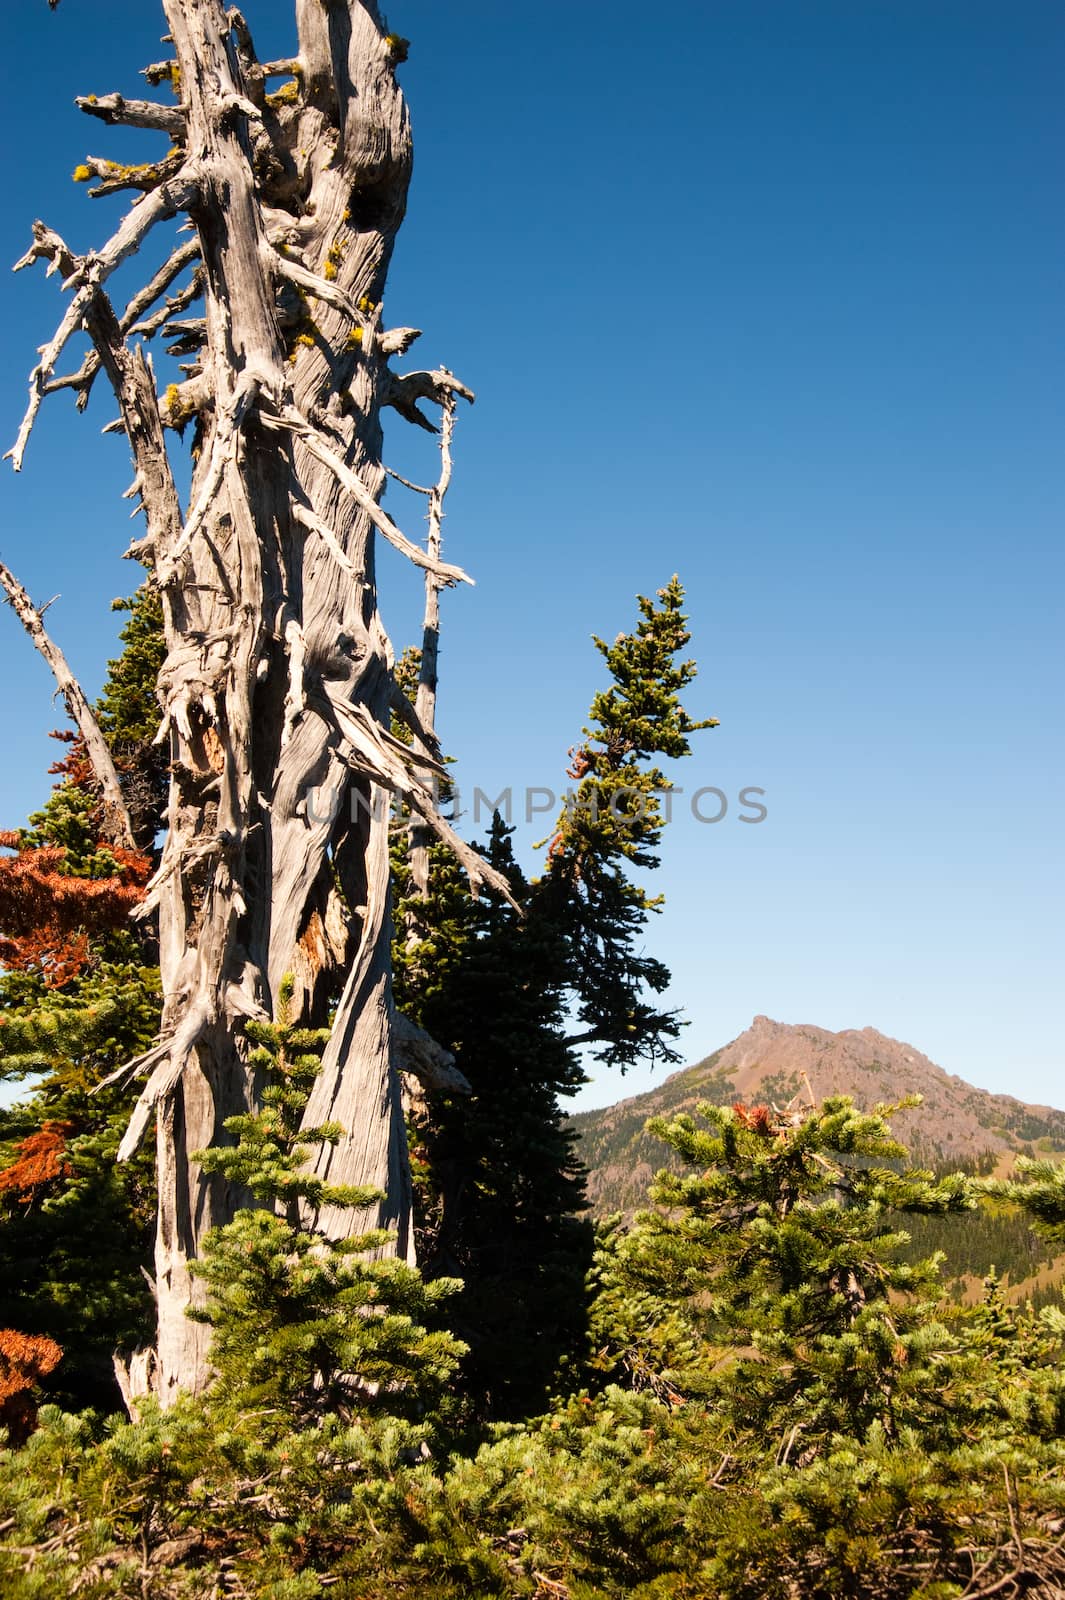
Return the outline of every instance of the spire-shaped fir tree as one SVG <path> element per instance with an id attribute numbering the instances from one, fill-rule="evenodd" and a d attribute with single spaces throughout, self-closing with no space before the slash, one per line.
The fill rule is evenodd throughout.
<path id="1" fill-rule="evenodd" d="M 578 1357 L 584 1335 L 583 1279 L 591 1259 L 590 1227 L 581 1219 L 584 1177 L 562 1106 L 586 1080 L 575 1048 L 588 1041 L 608 1063 L 675 1058 L 666 1041 L 677 1036 L 680 1023 L 646 998 L 668 984 L 668 970 L 636 948 L 649 912 L 659 903 L 628 878 L 626 867 L 652 868 L 664 821 L 658 796 L 670 783 L 651 757 L 681 758 L 689 752 L 688 734 L 705 725 L 689 719 L 679 695 L 695 676 L 694 662 L 674 660 L 689 640 L 676 577 L 652 601 L 641 598 L 637 630 L 608 646 L 596 640 L 614 680 L 592 703 L 590 730 L 574 759 L 580 781 L 558 823 L 543 877 L 530 884 L 514 859 L 510 829 L 496 815 L 483 852 L 510 884 L 513 905 L 490 889 L 475 901 L 440 846 L 429 845 L 428 892 L 419 899 L 412 892 L 406 830 L 395 831 L 396 934 L 394 964 L 396 1003 L 454 1056 L 471 1092 L 436 1092 L 417 1099 L 413 1116 L 422 1246 L 429 1264 L 464 1278 L 455 1323 L 472 1349 L 463 1370 L 480 1414 L 517 1417 L 541 1405 L 558 1378 L 560 1362 Z M 418 654 L 410 651 L 399 665 L 400 685 L 410 688 L 417 676 Z M 582 1025 L 571 1038 L 573 1009 Z"/>
<path id="2" fill-rule="evenodd" d="M 661 799 L 673 786 L 655 759 L 677 760 L 690 755 L 690 734 L 717 725 L 716 719 L 693 720 L 682 705 L 681 694 L 697 675 L 695 661 L 675 659 L 690 640 L 683 609 L 684 589 L 675 575 L 654 599 L 638 596 L 640 619 L 633 633 L 619 634 L 612 644 L 593 638 L 612 678 L 610 687 L 596 694 L 581 742 L 573 749 L 569 776 L 576 782 L 550 841 L 546 872 L 537 887 L 538 907 L 566 939 L 571 988 L 581 1028 L 571 1042 L 590 1046 L 596 1059 L 623 1069 L 640 1060 L 674 1062 L 681 1058 L 673 1046 L 681 1025 L 676 1013 L 658 1008 L 651 997 L 664 992 L 671 975 L 661 962 L 643 952 L 639 942 L 650 914 L 663 903 L 630 875 L 631 869 L 655 869 L 665 820 Z"/>

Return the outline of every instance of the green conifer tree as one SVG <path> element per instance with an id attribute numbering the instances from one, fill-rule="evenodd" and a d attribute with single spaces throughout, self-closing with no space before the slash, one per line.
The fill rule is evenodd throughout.
<path id="1" fill-rule="evenodd" d="M 99 836 L 99 795 L 76 739 L 54 770 L 59 779 L 45 804 L 15 838 L 22 861 L 40 851 L 49 868 L 35 885 L 35 913 L 47 917 L 49 885 L 64 896 L 58 928 L 69 947 L 66 962 L 26 960 L 0 976 L 0 1079 L 27 1084 L 27 1093 L 0 1111 L 0 1324 L 58 1340 L 65 1356 L 49 1380 L 49 1391 L 73 1403 L 109 1405 L 116 1399 L 111 1354 L 145 1343 L 153 1326 L 153 1303 L 145 1275 L 151 1267 L 155 1205 L 153 1156 L 147 1148 L 122 1166 L 115 1159 L 136 1090 L 100 1086 L 111 1072 L 149 1047 L 158 1030 L 162 996 L 151 928 L 127 919 L 149 867 L 147 860 L 103 845 Z M 157 599 L 146 586 L 122 606 L 130 611 L 120 655 L 111 663 L 97 710 L 114 754 L 139 839 L 149 848 L 158 824 L 165 759 L 152 743 L 159 718 L 153 692 L 162 650 Z M 87 910 L 85 928 L 77 928 L 79 895 Z"/>
<path id="2" fill-rule="evenodd" d="M 1022 1207 L 1033 1220 L 1033 1225 L 1041 1236 L 1057 1246 L 1065 1243 L 1065 1168 L 1049 1160 L 1038 1160 L 1023 1156 L 1018 1158 L 1013 1178 L 1006 1180 L 989 1180 L 981 1186 L 985 1193 L 1009 1199 Z"/>
<path id="3" fill-rule="evenodd" d="M 158 590 L 147 582 L 130 597 L 114 601 L 112 609 L 128 613 L 128 618 L 120 633 L 121 653 L 109 662 L 106 680 L 96 708 L 98 721 L 112 751 L 136 838 L 141 848 L 151 849 L 160 826 L 167 795 L 169 751 L 165 744 L 155 742 L 161 715 L 156 686 L 165 655 L 162 608 Z"/>
<path id="4" fill-rule="evenodd" d="M 992 1279 L 983 1304 L 969 1312 L 944 1300 L 938 1258 L 906 1262 L 907 1215 L 962 1214 L 974 1203 L 971 1179 L 911 1170 L 887 1123 L 892 1107 L 866 1115 L 840 1096 L 800 1112 L 780 1114 L 765 1106 L 699 1107 L 698 1114 L 648 1124 L 684 1159 L 685 1171 L 660 1173 L 651 1191 L 657 1209 L 639 1214 L 630 1230 L 609 1229 L 597 1263 L 600 1291 L 592 1310 L 594 1369 L 624 1381 L 658 1406 L 663 1428 L 683 1457 L 665 1492 L 683 1499 L 682 1531 L 647 1594 L 713 1594 L 723 1600 L 832 1600 L 842 1594 L 874 1600 L 1005 1592 L 1051 1593 L 1065 1565 L 1051 1531 L 1065 1447 L 1064 1316 L 1021 1314 L 1005 1305 Z M 616 1409 L 616 1390 L 609 1386 L 589 1410 Z M 702 1460 L 702 1482 L 689 1473 Z"/>
<path id="5" fill-rule="evenodd" d="M 435 1093 L 419 1100 L 413 1118 L 422 1256 L 434 1270 L 456 1272 L 465 1284 L 455 1309 L 457 1327 L 471 1347 L 463 1372 L 479 1415 L 519 1417 L 542 1405 L 558 1378 L 560 1362 L 578 1355 L 584 1336 L 583 1278 L 591 1262 L 591 1229 L 577 1217 L 583 1203 L 583 1173 L 561 1107 L 585 1080 L 575 1046 L 590 1041 L 601 1059 L 623 1066 L 641 1058 L 676 1059 L 666 1042 L 679 1033 L 679 1021 L 647 1000 L 668 983 L 668 970 L 636 947 L 649 913 L 658 903 L 627 876 L 627 867 L 652 868 L 664 823 L 659 796 L 670 784 L 652 757 L 683 758 L 696 728 L 679 697 L 695 675 L 694 663 L 674 659 L 688 641 L 680 582 L 674 577 L 654 602 L 640 597 L 637 630 L 610 645 L 595 641 L 611 672 L 612 687 L 596 695 L 574 769 L 581 779 L 555 830 L 544 876 L 530 884 L 517 866 L 507 827 L 495 816 L 483 853 L 507 878 L 520 913 L 491 890 L 474 902 L 451 858 L 438 846 L 430 846 L 429 898 L 417 904 L 413 938 L 406 832 L 396 830 L 393 865 L 396 890 L 395 992 L 398 1006 L 455 1055 L 471 1094 Z M 411 688 L 418 672 L 417 652 L 409 652 L 399 666 L 400 683 Z M 577 1038 L 570 1037 L 574 1007 L 582 1024 Z"/>
<path id="6" fill-rule="evenodd" d="M 397 1003 L 454 1053 L 471 1093 L 432 1093 L 417 1103 L 413 1114 L 424 1258 L 428 1270 L 457 1274 L 465 1285 L 454 1306 L 454 1326 L 471 1348 L 462 1373 L 478 1414 L 518 1418 L 543 1405 L 564 1354 L 580 1351 L 584 1326 L 583 1278 L 590 1261 L 591 1232 L 576 1216 L 583 1204 L 583 1173 L 559 1103 L 583 1082 L 582 1070 L 565 1041 L 566 950 L 553 929 L 539 918 L 511 848 L 510 831 L 496 814 L 483 850 L 490 863 L 505 875 L 524 916 L 489 889 L 476 902 L 465 893 L 453 899 L 444 962 L 423 985 L 419 947 L 405 948 L 397 968 Z"/>
<path id="7" fill-rule="evenodd" d="M 608 644 L 596 636 L 594 641 L 609 670 L 612 684 L 593 698 L 589 725 L 573 751 L 569 774 L 577 784 L 559 819 L 548 849 L 547 869 L 537 888 L 538 908 L 567 941 L 570 980 L 581 1028 L 570 1042 L 590 1045 L 595 1058 L 624 1069 L 640 1060 L 674 1062 L 681 1058 L 673 1046 L 681 1025 L 676 1012 L 660 1010 L 650 998 L 667 988 L 670 973 L 661 962 L 641 951 L 640 941 L 649 915 L 663 904 L 629 876 L 630 869 L 654 869 L 665 820 L 660 797 L 673 786 L 654 759 L 676 760 L 690 755 L 690 734 L 718 725 L 716 719 L 692 720 L 681 702 L 681 693 L 697 675 L 695 661 L 675 659 L 690 640 L 683 609 L 684 589 L 675 575 L 654 599 L 638 596 L 640 619 L 635 630 Z"/>
<path id="8" fill-rule="evenodd" d="M 220 1173 L 260 1204 L 238 1212 L 233 1222 L 206 1236 L 203 1255 L 195 1269 L 211 1291 L 207 1306 L 192 1313 L 212 1326 L 211 1360 L 225 1404 L 281 1407 L 288 1418 L 302 1424 L 325 1413 L 342 1417 L 381 1408 L 393 1415 L 420 1411 L 435 1399 L 465 1348 L 441 1328 L 426 1328 L 460 1285 L 441 1276 L 429 1282 L 399 1258 L 375 1258 L 386 1237 L 381 1229 L 333 1242 L 319 1225 L 321 1209 L 330 1205 L 361 1209 L 375 1202 L 375 1192 L 330 1185 L 306 1170 L 313 1147 L 336 1142 L 342 1131 L 335 1123 L 301 1129 L 301 1120 L 329 1031 L 297 1028 L 290 1023 L 291 978 L 282 983 L 276 1021 L 247 1024 L 247 1036 L 254 1047 L 247 1065 L 265 1079 L 260 1111 L 228 1119 L 224 1127 L 235 1142 L 196 1155 L 206 1171 Z"/>
<path id="9" fill-rule="evenodd" d="M 99 1087 L 110 1072 L 148 1047 L 158 1030 L 161 1000 L 159 974 L 134 932 L 107 929 L 81 941 L 71 975 L 57 985 L 50 970 L 32 965 L 0 975 L 0 1078 L 28 1084 L 28 1093 L 0 1110 L 0 1324 L 57 1340 L 65 1357 L 48 1381 L 51 1392 L 82 1404 L 109 1403 L 114 1391 L 111 1352 L 141 1344 L 152 1325 L 152 1300 L 144 1274 L 150 1266 L 155 1203 L 153 1162 L 149 1151 L 120 1166 L 115 1159 L 131 1106 L 131 1090 Z M 102 890 L 122 879 L 112 851 L 98 845 L 91 828 L 95 798 L 88 789 L 62 782 L 23 836 L 29 849 L 53 844 L 65 851 L 65 876 Z M 49 1163 L 26 1166 L 26 1152 L 47 1128 L 57 1143 Z"/>
<path id="10" fill-rule="evenodd" d="M 793 1121 L 764 1107 L 699 1106 L 699 1118 L 653 1119 L 648 1127 L 683 1157 L 689 1171 L 659 1174 L 650 1194 L 657 1207 L 640 1215 L 635 1226 L 612 1246 L 612 1271 L 663 1306 L 673 1308 L 696 1342 L 701 1357 L 692 1369 L 666 1369 L 664 1375 L 686 1393 L 691 1384 L 729 1410 L 737 1426 L 787 1440 L 805 1451 L 835 1432 L 864 1434 L 875 1421 L 893 1438 L 919 1408 L 927 1426 L 941 1396 L 940 1354 L 954 1345 L 934 1314 L 941 1297 L 938 1259 L 910 1264 L 900 1258 L 907 1239 L 899 1224 L 907 1212 L 943 1214 L 961 1211 L 973 1205 L 965 1178 L 893 1169 L 906 1156 L 887 1126 L 891 1108 L 867 1115 L 839 1096 Z M 641 1354 L 649 1366 L 654 1340 Z"/>

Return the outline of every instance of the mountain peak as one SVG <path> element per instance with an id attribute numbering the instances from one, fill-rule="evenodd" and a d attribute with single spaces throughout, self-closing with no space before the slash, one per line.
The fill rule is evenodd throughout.
<path id="1" fill-rule="evenodd" d="M 700 1102 L 784 1104 L 846 1093 L 864 1110 L 919 1094 L 921 1107 L 896 1114 L 893 1127 L 917 1164 L 939 1167 L 961 1163 L 984 1170 L 1011 1165 L 1017 1154 L 1065 1153 L 1065 1112 L 1026 1104 L 1009 1096 L 991 1094 L 945 1072 L 915 1047 L 867 1027 L 836 1032 L 811 1024 L 787 1024 L 759 1013 L 745 1032 L 701 1061 L 666 1078 L 652 1090 L 601 1111 L 580 1113 L 571 1120 L 581 1136 L 581 1155 L 590 1169 L 589 1198 L 598 1211 L 624 1209 L 641 1203 L 652 1173 L 666 1159 L 666 1148 L 643 1132 L 647 1118 L 693 1111 Z"/>

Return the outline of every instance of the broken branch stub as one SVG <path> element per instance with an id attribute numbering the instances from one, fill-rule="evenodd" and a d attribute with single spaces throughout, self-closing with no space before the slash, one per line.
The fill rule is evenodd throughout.
<path id="1" fill-rule="evenodd" d="M 42 623 L 43 611 L 34 606 L 25 589 L 6 565 L 0 561 L 0 583 L 12 607 L 36 648 L 51 670 L 69 713 L 79 730 L 93 772 L 101 791 L 103 837 L 111 844 L 132 850 L 136 848 L 130 817 L 110 750 L 83 690 L 73 674 L 61 649 L 52 639 Z"/>

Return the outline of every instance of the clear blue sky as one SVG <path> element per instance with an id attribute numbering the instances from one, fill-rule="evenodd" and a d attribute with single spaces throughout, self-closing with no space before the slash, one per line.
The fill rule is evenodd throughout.
<path id="1" fill-rule="evenodd" d="M 477 577 L 477 588 L 445 596 L 441 725 L 469 785 L 555 784 L 601 675 L 588 635 L 629 627 L 635 595 L 682 574 L 701 668 L 691 710 L 720 717 L 679 782 L 767 790 L 763 825 L 676 823 L 658 876 L 669 901 L 651 934 L 691 1023 L 683 1047 L 692 1060 L 741 1032 L 755 1012 L 837 1028 L 875 1025 L 982 1086 L 1065 1105 L 1061 1076 L 1063 341 L 1065 12 L 1048 0 L 739 0 L 670 6 L 410 0 L 389 7 L 390 24 L 413 40 L 402 78 L 413 109 L 417 167 L 386 308 L 389 321 L 423 327 L 418 364 L 448 363 L 479 393 L 460 423 L 447 552 Z M 15 260 L 40 214 L 80 248 L 104 240 L 120 205 L 88 201 L 68 176 L 85 151 L 130 160 L 135 138 L 84 120 L 71 104 L 76 92 L 138 91 L 137 67 L 161 54 L 162 16 L 150 2 L 9 0 L 1 19 L 8 143 L 1 257 Z M 0 475 L 0 551 L 41 600 L 61 591 L 49 622 L 90 688 L 97 688 L 116 628 L 106 603 L 136 581 L 118 557 L 127 540 L 125 442 L 98 434 L 112 412 L 102 395 L 83 419 L 64 397 L 50 402 L 20 478 Z M 0 822 L 15 824 L 45 793 L 51 684 L 7 612 L 0 634 L 5 694 Z M 7 283 L 0 434 L 14 439 L 35 346 L 52 334 L 62 299 L 40 270 Z M 380 559 L 382 611 L 398 647 L 413 636 L 418 586 L 388 551 Z M 287 2 L 247 0 L 263 51 L 291 47 Z M 410 475 L 431 472 L 431 448 L 398 422 L 389 435 L 393 464 Z M 586 1104 L 638 1091 L 647 1077 L 596 1082 Z M 418 509 L 394 495 L 389 508 L 417 532 Z"/>

